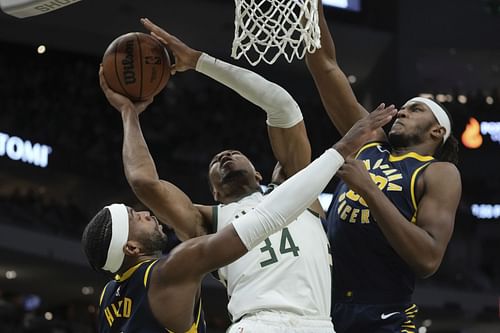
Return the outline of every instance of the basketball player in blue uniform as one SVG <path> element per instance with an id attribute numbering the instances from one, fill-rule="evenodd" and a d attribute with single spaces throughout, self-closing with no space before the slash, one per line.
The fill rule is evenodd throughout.
<path id="1" fill-rule="evenodd" d="M 461 193 L 461 182 L 459 172 L 455 165 L 457 158 L 457 141 L 451 134 L 451 122 L 448 114 L 441 105 L 428 98 L 412 98 L 402 106 L 387 137 L 383 130 L 377 131 L 358 152 L 354 159 L 348 159 L 338 174 L 342 180 L 337 189 L 328 213 L 327 224 L 334 262 L 332 319 L 337 333 L 416 332 L 413 320 L 418 310 L 411 300 L 416 277 L 427 278 L 438 269 L 453 231 L 455 216 Z M 342 134 L 346 133 L 356 121 L 368 113 L 358 102 L 345 75 L 336 61 L 335 47 L 324 16 L 322 5 L 319 0 L 321 37 L 321 49 L 307 56 L 306 61 L 320 94 L 324 107 L 338 131 Z"/>
<path id="2" fill-rule="evenodd" d="M 395 110 L 390 108 L 379 108 L 359 122 L 336 144 L 304 169 L 295 174 L 263 199 L 258 205 L 214 234 L 191 238 L 174 248 L 169 254 L 162 256 L 161 251 L 165 246 L 167 238 L 156 218 L 148 212 L 137 212 L 121 203 L 107 206 L 97 213 L 84 230 L 82 243 L 89 262 L 95 270 L 115 275 L 115 279 L 107 284 L 101 295 L 99 310 L 99 333 L 150 333 L 179 332 L 199 333 L 204 332 L 204 323 L 201 314 L 200 285 L 205 274 L 234 261 L 292 222 L 312 204 L 347 157 L 355 151 L 374 131 L 390 121 L 395 114 Z M 131 117 L 129 126 L 138 126 L 137 117 L 151 101 L 133 104 L 129 99 L 110 90 L 104 79 L 101 67 L 100 74 L 101 86 L 111 104 L 118 109 L 124 118 Z M 165 205 L 170 209 L 184 209 L 193 206 L 189 198 L 171 183 L 164 182 L 162 187 Z M 250 332 L 262 332 L 262 330 L 244 330 Z M 302 328 L 301 332 L 310 332 Z"/>

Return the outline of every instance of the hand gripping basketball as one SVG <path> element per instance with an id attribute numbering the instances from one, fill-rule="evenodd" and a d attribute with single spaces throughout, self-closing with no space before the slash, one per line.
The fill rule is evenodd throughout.
<path id="1" fill-rule="evenodd" d="M 134 102 L 147 100 L 158 94 L 166 85 L 170 77 L 170 62 L 168 54 L 163 45 L 156 39 L 148 34 L 137 32 L 132 32 L 120 36 L 111 42 L 104 54 L 102 61 L 103 67 L 103 72 L 107 83 L 112 90 L 129 98 Z"/>

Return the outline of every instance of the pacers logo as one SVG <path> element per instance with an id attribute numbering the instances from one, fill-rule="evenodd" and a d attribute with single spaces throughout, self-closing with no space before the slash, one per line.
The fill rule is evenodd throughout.
<path id="1" fill-rule="evenodd" d="M 350 190 L 341 194 L 338 199 L 339 203 L 337 213 L 341 219 L 350 223 L 360 223 L 365 224 L 369 223 L 370 212 L 366 201 L 358 194 L 351 190 Z M 381 191 L 402 191 L 403 187 L 396 182 L 404 178 L 400 171 L 383 162 L 383 159 L 379 159 L 372 165 L 370 160 L 365 160 L 363 161 L 374 183 L 376 183 Z"/>
<path id="2" fill-rule="evenodd" d="M 481 146 L 483 142 L 483 138 L 481 134 L 481 125 L 476 119 L 471 117 L 468 124 L 467 124 L 466 128 L 461 137 L 462 142 L 465 147 L 472 149 L 476 149 Z"/>

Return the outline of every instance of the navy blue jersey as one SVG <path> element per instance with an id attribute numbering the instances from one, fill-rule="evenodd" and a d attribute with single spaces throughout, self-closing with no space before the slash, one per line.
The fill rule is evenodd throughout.
<path id="1" fill-rule="evenodd" d="M 363 198 L 351 190 L 341 181 L 336 190 L 327 219 L 328 236 L 331 244 L 334 264 L 333 283 L 334 302 L 347 302 L 373 304 L 383 304 L 409 301 L 414 290 L 415 274 L 390 245 L 370 213 L 369 208 Z M 406 219 L 411 223 L 416 223 L 417 201 L 415 190 L 417 179 L 424 169 L 434 160 L 432 156 L 424 156 L 414 153 L 410 153 L 400 156 L 392 156 L 389 145 L 382 143 L 369 143 L 360 150 L 356 158 L 363 161 L 373 180 Z"/>
<path id="2" fill-rule="evenodd" d="M 126 271 L 123 275 L 107 284 L 101 294 L 98 317 L 99 333 L 165 333 L 172 332 L 161 326 L 152 313 L 149 305 L 147 293 L 150 279 L 150 272 L 152 268 L 159 260 L 149 260 L 140 263 Z M 206 329 L 200 300 L 196 306 L 194 315 L 195 321 L 192 327 L 187 333 L 205 333 Z"/>

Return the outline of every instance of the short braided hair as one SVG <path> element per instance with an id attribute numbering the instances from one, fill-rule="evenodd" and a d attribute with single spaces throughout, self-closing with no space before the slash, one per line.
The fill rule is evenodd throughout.
<path id="1" fill-rule="evenodd" d="M 102 268 L 106 262 L 107 254 L 112 235 L 111 214 L 108 208 L 103 208 L 93 217 L 86 227 L 82 235 L 82 246 L 89 263 L 94 270 L 104 272 Z"/>

